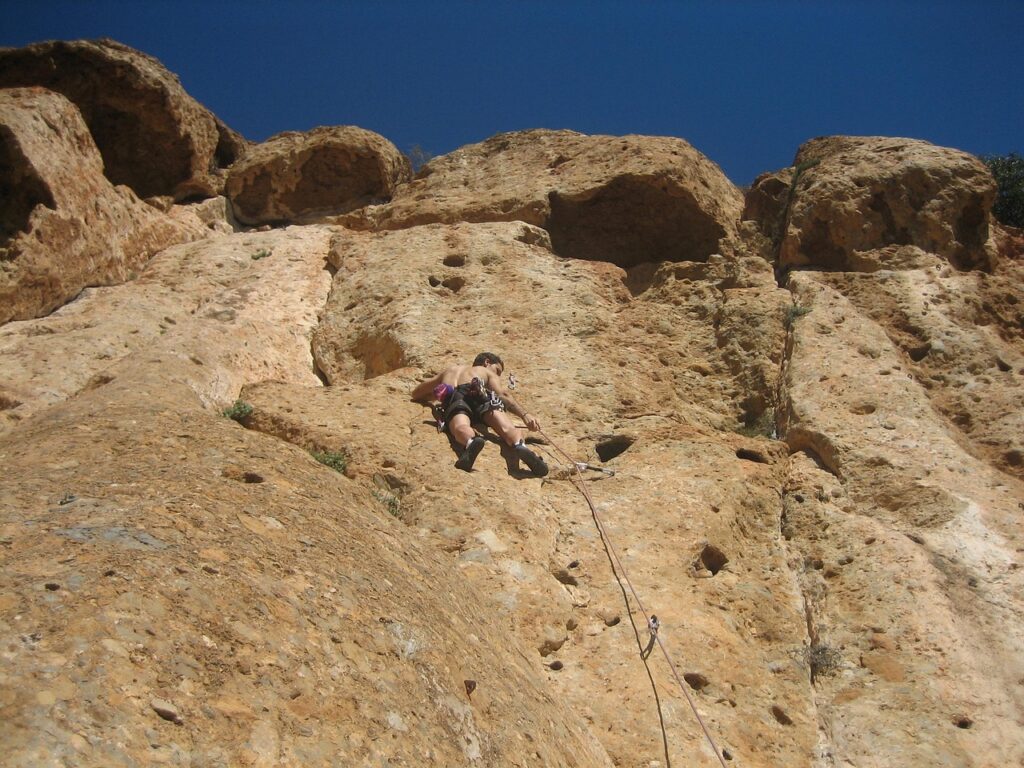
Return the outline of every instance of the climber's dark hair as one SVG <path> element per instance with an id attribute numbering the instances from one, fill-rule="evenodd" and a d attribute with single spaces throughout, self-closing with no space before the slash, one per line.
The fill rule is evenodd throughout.
<path id="1" fill-rule="evenodd" d="M 475 357 L 473 364 L 475 366 L 483 366 L 489 363 L 495 363 L 500 365 L 504 368 L 503 362 L 499 356 L 490 352 L 482 352 Z"/>

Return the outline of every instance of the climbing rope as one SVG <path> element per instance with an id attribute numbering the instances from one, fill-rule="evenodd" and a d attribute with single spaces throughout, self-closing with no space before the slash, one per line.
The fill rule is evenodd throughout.
<path id="1" fill-rule="evenodd" d="M 655 615 L 649 614 L 636 591 L 607 531 L 606 527 L 586 486 L 582 470 L 588 464 L 575 461 L 542 430 L 538 430 L 551 446 L 575 469 L 574 482 L 586 500 L 613 565 L 613 569 L 621 587 L 624 580 L 646 622 L 652 641 L 657 643 L 674 678 L 687 701 L 707 740 L 722 767 L 727 768 L 723 757 L 686 687 L 676 669 L 662 639 L 660 631 L 662 625 Z"/>

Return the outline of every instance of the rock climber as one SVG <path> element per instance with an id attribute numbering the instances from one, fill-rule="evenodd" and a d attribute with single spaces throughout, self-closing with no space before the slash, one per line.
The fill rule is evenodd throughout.
<path id="1" fill-rule="evenodd" d="M 528 448 L 520 431 L 507 415 L 506 410 L 520 417 L 530 431 L 540 430 L 540 423 L 522 408 L 500 382 L 505 367 L 500 357 L 492 352 L 482 352 L 475 358 L 472 365 L 454 364 L 447 367 L 439 374 L 418 384 L 413 390 L 411 399 L 419 401 L 439 400 L 444 411 L 443 421 L 452 438 L 463 448 L 455 467 L 469 472 L 487 440 L 475 431 L 472 424 L 483 422 L 494 430 L 503 440 L 512 454 L 516 466 L 521 458 L 537 478 L 548 474 L 548 467 L 541 457 Z"/>

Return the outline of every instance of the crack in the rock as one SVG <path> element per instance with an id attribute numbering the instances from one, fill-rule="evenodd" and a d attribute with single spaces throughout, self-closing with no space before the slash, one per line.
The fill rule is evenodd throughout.
<path id="1" fill-rule="evenodd" d="M 787 459 L 786 466 L 780 476 L 779 499 L 779 544 L 785 554 L 784 559 L 794 586 L 800 595 L 803 606 L 807 640 L 804 652 L 808 661 L 808 693 L 817 723 L 819 755 L 831 765 L 835 765 L 830 756 L 835 753 L 826 722 L 820 711 L 815 679 L 816 675 L 811 659 L 814 649 L 822 647 L 817 629 L 813 604 L 814 596 L 804 587 L 802 576 L 791 567 L 789 539 L 786 534 L 788 523 L 786 509 L 787 492 L 786 483 L 791 459 Z M 792 455 L 793 449 L 789 432 L 789 425 L 792 414 L 786 379 L 794 348 L 795 327 L 790 322 L 787 327 L 780 362 L 775 394 L 775 430 L 779 438 L 785 442 Z M 779 285 L 795 295 L 788 283 L 788 275 L 782 277 Z"/>

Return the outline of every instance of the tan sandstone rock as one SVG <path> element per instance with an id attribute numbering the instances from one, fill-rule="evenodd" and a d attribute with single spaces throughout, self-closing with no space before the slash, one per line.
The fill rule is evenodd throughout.
<path id="1" fill-rule="evenodd" d="M 78 294 L 85 286 L 122 282 L 154 253 L 175 243 L 206 236 L 207 231 L 196 221 L 169 218 L 143 202 L 127 187 L 114 187 L 103 174 L 103 162 L 76 107 L 61 95 L 37 88 L 0 90 L 0 254 L 0 323 L 46 314 Z"/>
<path id="2" fill-rule="evenodd" d="M 780 267 L 818 266 L 833 269 L 872 271 L 879 268 L 902 268 L 907 265 L 907 254 L 899 248 L 911 246 L 946 259 L 959 269 L 991 268 L 996 251 L 990 237 L 990 213 L 996 186 L 986 166 L 970 154 L 912 139 L 836 136 L 814 139 L 801 146 L 790 170 L 759 177 L 747 197 L 746 216 L 759 221 L 764 232 L 775 239 Z M 910 266 L 920 266 L 920 259 L 913 258 Z"/>
<path id="3" fill-rule="evenodd" d="M 40 86 L 63 94 L 78 106 L 102 155 L 105 172 L 112 183 L 128 185 L 142 198 L 167 194 L 178 200 L 197 196 L 208 197 L 223 190 L 223 170 L 243 154 L 247 142 L 186 93 L 178 79 L 156 59 L 111 39 L 88 41 L 51 41 L 20 48 L 0 48 L 0 87 Z"/>
<path id="4" fill-rule="evenodd" d="M 288 132 L 277 135 L 254 147 L 228 173 L 226 192 L 231 201 L 235 215 L 243 222 L 250 224 L 310 221 L 329 215 L 342 214 L 364 206 L 389 200 L 398 184 L 409 179 L 411 172 L 409 162 L 393 144 L 378 134 L 352 126 L 317 127 L 309 132 Z"/>
<path id="5" fill-rule="evenodd" d="M 743 198 L 718 167 L 686 142 L 677 138 L 633 136 L 589 136 L 569 131 L 534 130 L 498 135 L 481 143 L 465 147 L 429 162 L 411 183 L 401 186 L 392 202 L 341 219 L 349 227 L 394 229 L 427 223 L 506 221 L 520 220 L 547 229 L 556 252 L 565 256 L 606 261 L 625 267 L 652 261 L 705 261 L 711 253 L 732 253 Z"/>

